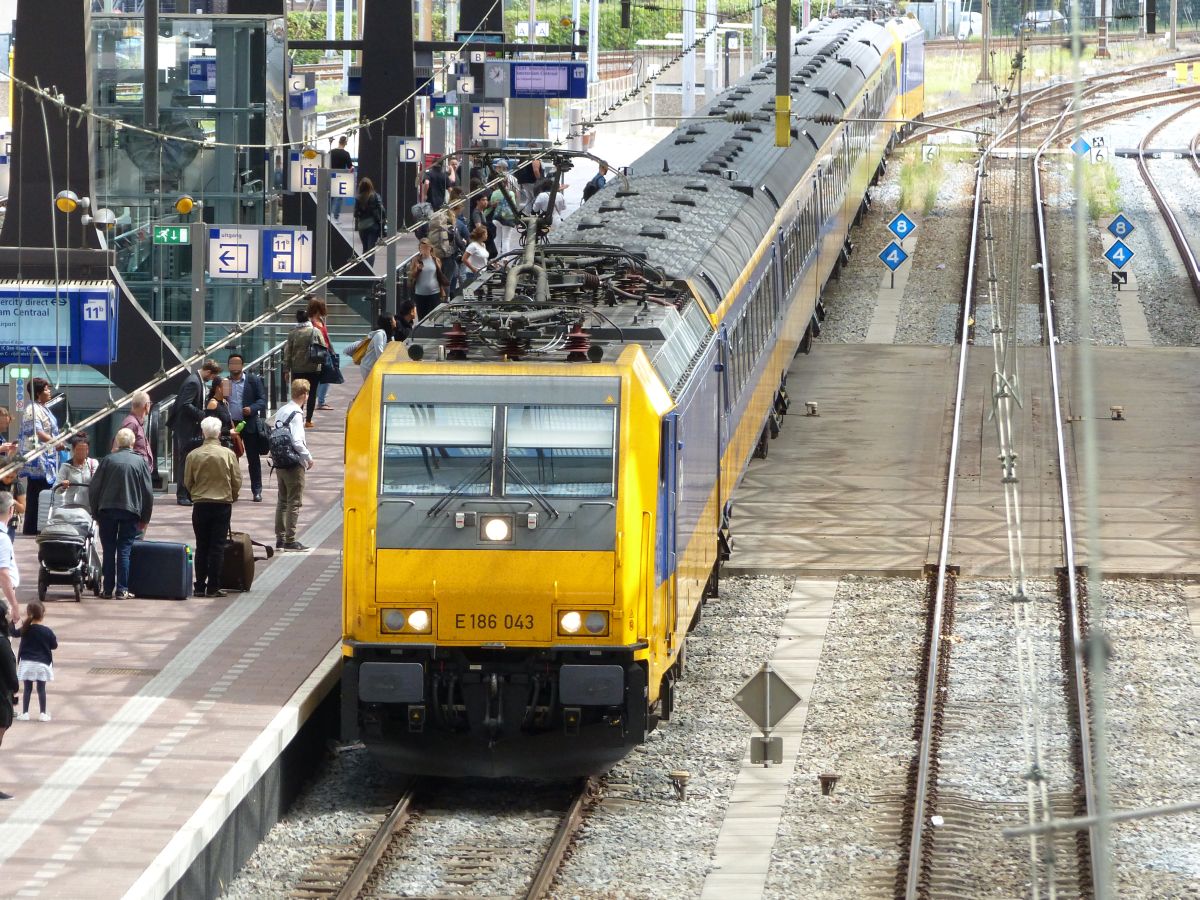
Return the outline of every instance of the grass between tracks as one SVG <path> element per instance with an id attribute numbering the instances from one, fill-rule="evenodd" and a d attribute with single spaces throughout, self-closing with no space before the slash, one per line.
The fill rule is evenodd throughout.
<path id="1" fill-rule="evenodd" d="M 1084 181 L 1084 194 L 1089 218 L 1094 221 L 1116 215 L 1121 209 L 1118 195 L 1119 185 L 1119 178 L 1113 165 L 1108 160 L 1098 163 L 1083 163 Z"/>
<path id="2" fill-rule="evenodd" d="M 899 208 L 910 211 L 916 211 L 923 215 L 931 212 L 936 204 L 938 190 L 943 178 L 944 165 L 940 154 L 929 162 L 924 162 L 918 149 L 904 151 L 901 163 L 901 168 L 899 178 L 901 195 Z"/>

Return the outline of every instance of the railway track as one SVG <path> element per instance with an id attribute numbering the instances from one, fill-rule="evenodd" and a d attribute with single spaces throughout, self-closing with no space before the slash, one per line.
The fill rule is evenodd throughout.
<path id="1" fill-rule="evenodd" d="M 901 821 L 901 855 L 892 895 L 909 899 L 956 896 L 968 886 L 963 883 L 973 844 L 985 830 L 1022 813 L 1032 821 L 1096 813 L 1087 675 L 1084 652 L 1087 629 L 1086 603 L 1075 557 L 1061 383 L 1041 168 L 1042 157 L 1060 136 L 1074 103 L 1045 125 L 1033 157 L 1028 187 L 1016 176 L 1010 189 L 1018 191 L 1012 227 L 1032 204 L 1043 334 L 1037 375 L 1013 374 L 1005 334 L 994 323 L 991 330 L 995 365 L 992 390 L 1013 569 L 1009 596 L 1018 661 L 1012 716 L 1020 712 L 1027 764 L 1026 804 L 989 802 L 948 790 L 955 777 L 943 773 L 943 757 L 959 757 L 983 718 L 968 699 L 953 696 L 955 629 L 962 613 L 957 609 L 958 568 L 950 563 L 959 461 L 970 369 L 971 328 L 961 326 L 946 493 L 937 560 L 929 569 L 927 624 L 915 721 L 917 750 L 910 764 L 908 790 Z M 1016 409 L 1013 395 L 1023 393 L 1034 378 L 1047 382 L 1048 410 L 1033 422 L 1035 430 L 1049 429 L 1058 482 L 1056 503 L 1062 523 L 1061 612 L 1057 637 L 1064 671 L 1062 683 L 1038 675 L 1038 641 L 1047 626 L 1027 590 L 1021 534 L 1018 452 L 1012 421 Z M 961 323 L 975 320 L 978 289 L 997 307 L 1001 299 L 993 243 L 996 199 L 985 194 L 993 152 L 1026 134 L 1015 115 L 986 149 L 977 168 Z M 1035 894 L 1042 883 L 1052 896 L 1059 890 L 1091 897 L 1099 858 L 1094 834 L 1086 831 L 1073 835 L 1051 835 L 1029 846 L 1030 881 Z M 1069 747 L 1059 748 L 1046 733 L 1037 708 L 1044 703 L 1065 708 L 1071 737 Z M 1050 784 L 1046 773 L 1057 770 L 1058 757 L 1066 753 L 1072 773 L 1070 792 Z M 1008 236 L 1009 245 L 1021 244 L 1020 233 Z M 1015 160 L 1014 174 L 1025 164 Z M 1023 269 L 1018 255 L 1013 269 Z"/>
<path id="2" fill-rule="evenodd" d="M 547 895 L 582 821 L 596 783 L 591 779 L 581 779 L 574 787 L 551 837 L 542 849 L 536 866 L 518 892 L 496 890 L 492 882 L 498 867 L 525 866 L 526 849 L 509 845 L 490 845 L 486 826 L 478 828 L 479 840 L 472 839 L 471 843 L 437 848 L 445 852 L 436 890 L 425 894 L 404 893 L 406 897 L 424 897 L 428 900 L 467 896 L 514 897 L 523 900 L 539 900 Z M 356 848 L 337 848 L 326 853 L 325 857 L 310 867 L 290 896 L 295 900 L 354 900 L 393 896 L 382 886 L 390 868 L 400 865 L 406 828 L 417 821 L 427 823 L 439 815 L 433 804 L 437 797 L 425 797 L 435 783 L 425 780 L 413 780 L 404 787 L 399 799 L 378 822 L 372 834 Z"/>
<path id="3" fill-rule="evenodd" d="M 1200 303 L 1200 261 L 1186 234 L 1183 222 L 1185 217 L 1175 214 L 1161 186 L 1153 176 L 1145 154 L 1155 136 L 1179 118 L 1200 108 L 1200 100 L 1166 116 L 1147 132 L 1140 143 L 1137 161 L 1138 171 L 1151 194 L 1183 262 L 1196 299 Z M 1195 173 L 1200 176 L 1200 162 L 1197 158 L 1197 148 L 1200 143 L 1200 133 L 1190 141 L 1188 158 Z"/>

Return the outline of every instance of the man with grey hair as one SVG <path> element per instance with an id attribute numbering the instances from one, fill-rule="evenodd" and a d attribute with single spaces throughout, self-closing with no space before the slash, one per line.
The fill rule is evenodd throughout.
<path id="1" fill-rule="evenodd" d="M 131 429 L 123 428 L 116 433 L 114 445 L 116 449 L 101 461 L 91 479 L 89 503 L 92 515 L 98 521 L 103 554 L 102 571 L 103 575 L 102 598 L 131 599 L 133 595 L 128 591 L 130 550 L 139 532 L 146 528 L 153 513 L 153 496 L 149 469 L 144 458 L 133 452 L 135 437 Z"/>
<path id="2" fill-rule="evenodd" d="M 220 444 L 222 424 L 221 419 L 211 416 L 201 420 L 203 444 L 187 456 L 183 479 L 192 501 L 192 523 L 196 541 L 194 561 L 195 576 L 194 591 L 197 596 L 216 597 L 226 596 L 220 585 L 226 539 L 230 531 L 232 504 L 237 501 L 241 483 L 240 466 L 234 452 Z"/>
<path id="3" fill-rule="evenodd" d="M 151 473 L 156 470 L 156 464 L 144 430 L 145 421 L 151 407 L 151 399 L 147 391 L 137 391 L 132 395 L 130 411 L 121 422 L 120 428 L 130 430 L 134 435 L 133 452 L 145 460 Z M 114 440 L 113 450 L 117 449 Z"/>
<path id="4" fill-rule="evenodd" d="M 19 606 L 15 592 L 19 584 L 19 573 L 16 564 L 13 545 L 6 529 L 0 528 L 0 598 L 3 602 L 4 610 L 2 618 L 16 626 L 20 619 Z M 0 491 L 0 521 L 7 521 L 11 514 L 15 500 L 12 494 Z"/>

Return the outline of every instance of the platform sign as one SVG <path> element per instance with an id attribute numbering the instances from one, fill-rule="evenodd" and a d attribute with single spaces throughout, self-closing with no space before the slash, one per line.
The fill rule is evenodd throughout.
<path id="1" fill-rule="evenodd" d="M 347 199 L 355 196 L 355 184 L 353 171 L 338 170 L 330 172 L 330 196 L 334 199 Z"/>
<path id="2" fill-rule="evenodd" d="M 1104 255 L 1107 260 L 1119 270 L 1124 268 L 1133 258 L 1133 251 L 1129 248 L 1121 241 L 1117 239 L 1109 248 Z"/>
<path id="3" fill-rule="evenodd" d="M 288 280 L 301 280 L 312 277 L 313 262 L 312 241 L 311 233 L 306 229 L 263 229 L 262 234 L 263 277 L 267 279 Z"/>
<path id="4" fill-rule="evenodd" d="M 550 36 L 550 25 L 549 21 L 539 21 L 535 21 L 535 36 L 539 38 L 546 38 Z M 515 26 L 515 36 L 521 38 L 529 38 L 529 25 L 528 21 L 518 21 Z"/>
<path id="5" fill-rule="evenodd" d="M 420 164 L 422 162 L 423 148 L 422 142 L 420 138 L 402 138 L 399 142 L 398 155 L 400 163 Z"/>
<path id="6" fill-rule="evenodd" d="M 1117 287 L 1118 292 L 1122 286 L 1128 285 L 1128 273 L 1123 271 L 1114 271 L 1110 273 L 1110 280 L 1112 285 Z"/>
<path id="7" fill-rule="evenodd" d="M 769 732 L 775 727 L 801 702 L 801 698 L 771 667 L 768 661 L 742 686 L 734 697 L 734 702 L 763 732 Z"/>
<path id="8" fill-rule="evenodd" d="M 152 226 L 153 238 L 153 245 L 186 245 L 190 243 L 190 227 L 185 225 Z"/>
<path id="9" fill-rule="evenodd" d="M 893 273 L 908 259 L 908 255 L 899 244 L 893 241 L 878 255 L 881 260 Z"/>
<path id="10" fill-rule="evenodd" d="M 907 215 L 902 212 L 893 218 L 887 227 L 901 242 L 915 231 L 918 226 Z"/>
<path id="11" fill-rule="evenodd" d="M 472 134 L 474 140 L 501 139 L 506 138 L 506 125 L 505 108 L 501 106 L 474 106 L 472 113 Z"/>
<path id="12" fill-rule="evenodd" d="M 188 60 L 188 96 L 196 96 L 215 95 L 217 91 L 217 61 L 215 57 L 193 57 Z"/>
<path id="13" fill-rule="evenodd" d="M 1121 213 L 1106 227 L 1111 235 L 1118 240 L 1122 240 L 1128 237 L 1135 229 L 1134 224 Z"/>
<path id="14" fill-rule="evenodd" d="M 299 151 L 289 153 L 289 182 L 292 191 L 299 192 L 316 193 L 320 163 L 320 157 L 307 158 Z"/>
<path id="15" fill-rule="evenodd" d="M 922 145 L 921 151 L 922 155 L 923 162 L 932 162 L 940 155 L 940 148 L 937 144 L 927 143 Z"/>
<path id="16" fill-rule="evenodd" d="M 587 99 L 587 65 L 582 62 L 537 62 L 515 61 L 510 64 L 510 84 L 509 97 L 516 99 Z"/>
<path id="17" fill-rule="evenodd" d="M 34 347 L 51 364 L 57 359 L 69 364 L 108 365 L 117 359 L 117 303 L 115 285 L 103 282 L 55 286 L 47 281 L 0 285 L 0 363 L 27 362 Z"/>
<path id="18" fill-rule="evenodd" d="M 11 147 L 12 143 L 10 134 L 4 134 L 0 136 L 0 165 L 8 165 L 11 157 Z"/>
<path id="19" fill-rule="evenodd" d="M 209 230 L 208 261 L 209 275 L 214 278 L 250 279 L 260 279 L 260 230 L 255 228 L 214 227 Z"/>

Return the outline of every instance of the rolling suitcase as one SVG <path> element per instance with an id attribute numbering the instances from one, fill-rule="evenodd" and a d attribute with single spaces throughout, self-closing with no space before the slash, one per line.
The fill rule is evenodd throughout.
<path id="1" fill-rule="evenodd" d="M 274 553 L 274 549 L 268 545 L 252 540 L 246 532 L 231 531 L 224 550 L 220 583 L 222 588 L 245 592 L 251 588 L 255 574 L 255 565 L 257 561 L 270 559 Z M 266 548 L 266 557 L 256 558 L 254 554 L 254 546 Z"/>
<path id="2" fill-rule="evenodd" d="M 130 556 L 129 590 L 135 597 L 157 599 L 185 599 L 191 596 L 193 591 L 192 550 L 188 544 L 179 543 L 139 540 L 133 543 Z"/>

